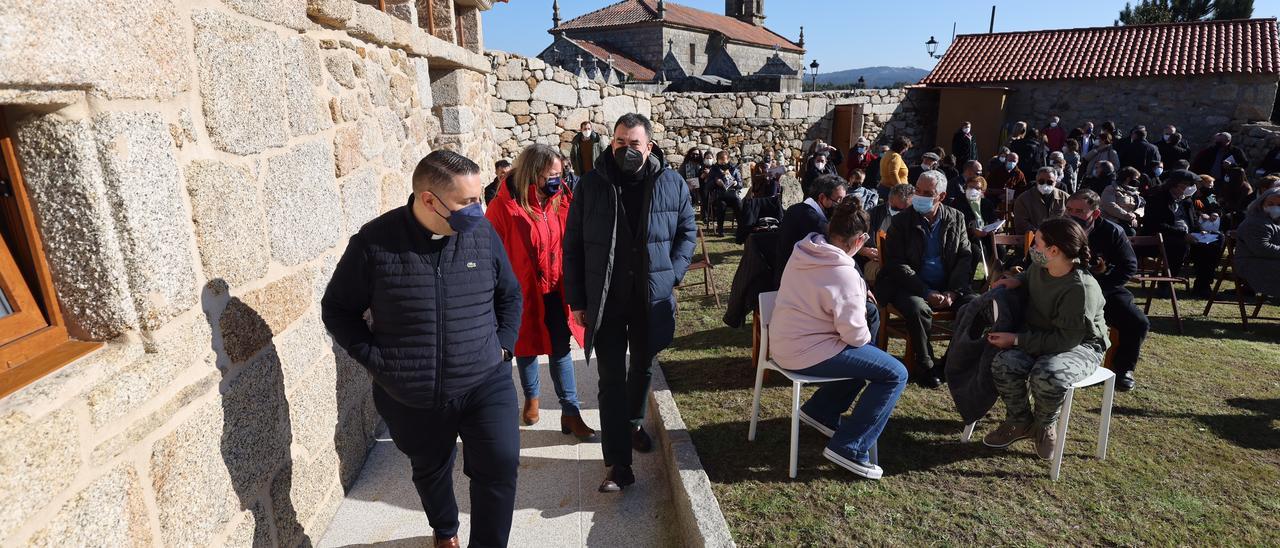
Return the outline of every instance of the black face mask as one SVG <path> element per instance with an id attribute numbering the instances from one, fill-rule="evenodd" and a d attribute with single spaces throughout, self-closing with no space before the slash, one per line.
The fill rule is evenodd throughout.
<path id="1" fill-rule="evenodd" d="M 615 161 L 624 174 L 635 174 L 639 172 L 644 164 L 644 157 L 642 152 L 629 147 L 624 147 L 614 151 L 614 157 Z"/>
<path id="2" fill-rule="evenodd" d="M 1082 220 L 1076 217 L 1072 216 L 1070 218 L 1074 221 L 1087 233 L 1093 225 L 1093 219 L 1087 220 Z"/>

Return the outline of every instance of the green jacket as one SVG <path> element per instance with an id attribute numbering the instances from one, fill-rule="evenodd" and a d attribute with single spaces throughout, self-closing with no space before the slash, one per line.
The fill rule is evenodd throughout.
<path id="1" fill-rule="evenodd" d="M 1105 300 L 1099 286 L 1092 275 L 1078 268 L 1061 277 L 1054 277 L 1043 267 L 1033 264 L 1029 269 L 1018 276 L 1029 296 L 1030 304 L 1027 310 L 1023 330 L 1018 336 L 1018 348 L 1033 356 L 1051 355 L 1064 352 L 1083 344 L 1094 345 L 1102 354 L 1109 346 L 1108 330 L 1104 316 Z"/>
<path id="2" fill-rule="evenodd" d="M 918 274 L 922 266 L 928 236 L 921 225 L 922 216 L 909 208 L 891 219 L 885 240 L 881 245 L 883 266 L 877 277 L 876 293 L 878 298 L 891 300 L 900 292 L 904 291 L 911 295 L 925 297 L 929 290 Z M 942 204 L 939 211 L 941 227 L 943 269 L 948 275 L 944 290 L 960 294 L 971 293 L 972 253 L 964 216 L 960 211 Z"/>
<path id="3" fill-rule="evenodd" d="M 591 139 L 588 142 L 592 143 L 592 165 L 582 165 L 581 148 L 583 142 L 581 133 L 576 134 L 572 142 L 569 157 L 575 173 L 578 177 L 583 177 L 594 168 L 594 163 L 604 154 L 606 154 L 609 148 L 609 142 L 603 139 L 600 133 L 593 132 Z"/>

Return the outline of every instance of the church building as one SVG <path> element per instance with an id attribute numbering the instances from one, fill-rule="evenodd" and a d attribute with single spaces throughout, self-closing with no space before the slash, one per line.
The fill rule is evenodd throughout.
<path id="1" fill-rule="evenodd" d="M 561 20 L 558 1 L 553 1 L 553 42 L 537 56 L 549 64 L 589 78 L 650 91 L 770 91 L 799 92 L 803 84 L 804 35 L 801 27 L 797 43 L 765 27 L 764 0 L 726 0 L 725 15 L 717 14 L 662 0 L 623 0 L 614 4 L 566 21 Z"/>

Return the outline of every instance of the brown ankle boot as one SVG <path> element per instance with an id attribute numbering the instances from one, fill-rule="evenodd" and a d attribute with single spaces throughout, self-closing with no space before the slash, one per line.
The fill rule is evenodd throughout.
<path id="1" fill-rule="evenodd" d="M 523 425 L 530 426 L 536 424 L 539 419 L 539 398 L 527 398 L 523 410 L 522 415 Z"/>
<path id="2" fill-rule="evenodd" d="M 585 424 L 579 415 L 561 415 L 561 431 L 565 434 L 571 434 L 581 441 L 587 442 L 596 440 L 596 432 Z"/>

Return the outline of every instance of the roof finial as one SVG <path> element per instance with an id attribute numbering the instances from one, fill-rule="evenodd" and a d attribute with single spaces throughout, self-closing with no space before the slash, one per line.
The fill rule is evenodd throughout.
<path id="1" fill-rule="evenodd" d="M 560 11 L 559 9 L 558 0 L 553 0 L 553 28 L 559 27 L 561 23 Z"/>
<path id="2" fill-rule="evenodd" d="M 665 4 L 664 0 L 658 0 L 657 5 L 658 19 L 665 19 Z"/>
<path id="3" fill-rule="evenodd" d="M 800 32 L 798 44 L 801 48 L 803 48 L 805 43 L 804 32 L 804 28 L 802 25 L 800 28 Z"/>

